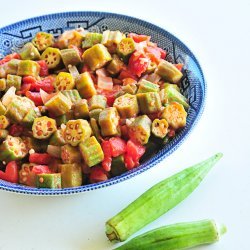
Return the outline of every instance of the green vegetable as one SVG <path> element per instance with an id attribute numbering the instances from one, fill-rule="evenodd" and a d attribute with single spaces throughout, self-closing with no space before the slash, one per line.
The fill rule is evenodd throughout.
<path id="1" fill-rule="evenodd" d="M 136 94 L 140 109 L 141 113 L 144 114 L 150 114 L 155 113 L 161 111 L 161 106 L 162 108 L 160 97 L 158 93 L 156 92 L 149 92 L 145 93 L 140 93 Z"/>
<path id="2" fill-rule="evenodd" d="M 79 164 L 73 163 L 71 164 L 63 164 L 59 165 L 60 173 L 61 171 L 61 176 L 62 188 L 74 187 L 81 186 L 82 182 L 82 172 L 81 165 Z"/>
<path id="3" fill-rule="evenodd" d="M 89 117 L 92 118 L 97 119 L 95 120 L 99 121 L 99 117 L 100 113 L 104 110 L 102 109 L 94 109 L 89 112 Z"/>
<path id="4" fill-rule="evenodd" d="M 101 132 L 96 119 L 92 118 L 90 118 L 90 123 L 93 133 L 93 134 L 96 138 L 98 142 L 100 142 L 102 138 L 101 136 Z"/>
<path id="5" fill-rule="evenodd" d="M 75 49 L 63 49 L 65 50 L 61 50 L 61 54 L 62 60 L 66 68 L 70 65 L 73 66 L 79 64 L 81 62 L 81 58 L 78 51 Z"/>
<path id="6" fill-rule="evenodd" d="M 45 32 L 38 32 L 33 39 L 32 42 L 38 49 L 39 51 L 43 51 L 44 50 L 48 47 L 51 47 L 54 43 L 54 39 L 53 35 Z"/>
<path id="7" fill-rule="evenodd" d="M 6 80 L 7 79 L 3 78 L 1 79 L 0 80 L 0 91 L 4 91 L 6 88 Z"/>
<path id="8" fill-rule="evenodd" d="M 8 62 L 6 70 L 6 74 L 10 74 L 15 75 L 17 74 L 19 63 L 22 61 L 18 59 L 13 59 Z"/>
<path id="9" fill-rule="evenodd" d="M 73 103 L 71 104 L 75 104 L 77 101 L 81 100 L 81 97 L 78 91 L 79 90 L 73 89 L 71 90 L 63 90 L 62 93 L 64 95 Z"/>
<path id="10" fill-rule="evenodd" d="M 37 48 L 30 42 L 28 43 L 26 43 L 19 52 L 19 56 L 20 55 L 22 60 L 39 60 L 40 58 L 40 54 Z"/>
<path id="11" fill-rule="evenodd" d="M 121 174 L 126 172 L 127 170 L 125 166 L 124 159 L 123 155 L 119 155 L 121 156 L 114 157 L 112 160 L 111 168 L 111 172 L 112 176 L 117 176 L 121 175 Z"/>
<path id="12" fill-rule="evenodd" d="M 168 131 L 168 122 L 164 119 L 154 119 L 154 121 L 152 123 L 152 135 L 153 133 L 156 137 L 163 138 L 167 135 Z"/>
<path id="13" fill-rule="evenodd" d="M 60 50 L 56 48 L 49 47 L 42 53 L 41 58 L 43 61 L 44 59 L 49 69 L 54 69 L 58 67 L 60 65 L 61 61 L 61 54 Z"/>
<path id="14" fill-rule="evenodd" d="M 116 54 L 114 54 L 113 53 L 112 58 L 111 62 L 108 64 L 107 68 L 107 70 L 111 75 L 115 75 L 119 73 L 122 69 L 124 65 L 124 64 Z"/>
<path id="15" fill-rule="evenodd" d="M 56 125 L 56 121 L 53 119 L 46 116 L 42 116 L 42 117 L 35 118 L 34 122 L 32 126 L 33 137 L 39 139 L 46 139 L 50 137 L 57 129 Z"/>
<path id="16" fill-rule="evenodd" d="M 26 115 L 24 117 L 22 121 L 22 124 L 27 127 L 31 127 L 36 117 L 37 118 L 38 116 L 35 110 L 34 109 L 30 109 Z"/>
<path id="17" fill-rule="evenodd" d="M 120 42 L 124 37 L 124 35 L 119 31 L 113 31 L 107 30 L 103 32 L 102 42 L 100 42 L 106 46 L 113 46 L 111 45 L 116 44 L 120 43 Z"/>
<path id="18" fill-rule="evenodd" d="M 81 161 L 81 155 L 79 150 L 78 147 L 74 147 L 68 144 L 67 144 L 61 147 L 61 156 L 63 163 L 67 164 L 76 163 L 80 163 Z"/>
<path id="19" fill-rule="evenodd" d="M 106 106 L 107 102 L 107 98 L 105 96 L 101 95 L 93 95 L 89 101 L 89 109 L 90 111 L 96 109 L 104 109 Z"/>
<path id="20" fill-rule="evenodd" d="M 154 92 L 159 92 L 159 85 L 153 83 L 144 79 L 142 79 L 139 83 L 139 87 L 137 93 L 141 93 Z"/>
<path id="21" fill-rule="evenodd" d="M 61 188 L 61 173 L 53 173 L 51 174 L 40 174 L 36 175 L 36 187 L 39 188 L 50 188 L 52 189 Z"/>
<path id="22" fill-rule="evenodd" d="M 6 137 L 7 137 L 9 133 L 8 130 L 2 129 L 0 129 L 0 140 L 6 139 Z"/>
<path id="23" fill-rule="evenodd" d="M 2 102 L 0 100 L 0 115 L 4 115 L 6 113 L 6 109 Z"/>
<path id="24" fill-rule="evenodd" d="M 58 146 L 62 146 L 66 144 L 64 137 L 64 131 L 65 129 L 60 128 L 62 129 L 57 129 L 52 135 L 50 138 L 49 144 L 51 145 Z"/>
<path id="25" fill-rule="evenodd" d="M 32 76 L 37 77 L 39 75 L 40 71 L 40 67 L 38 63 L 34 61 L 28 60 L 22 60 L 18 65 L 17 75 L 22 76 Z"/>
<path id="26" fill-rule="evenodd" d="M 5 91 L 9 89 L 9 88 L 13 86 L 17 89 L 15 90 L 20 90 L 22 81 L 22 77 L 15 75 L 8 74 L 7 77 L 6 83 L 6 87 Z"/>
<path id="27" fill-rule="evenodd" d="M 85 119 L 89 117 L 89 110 L 88 103 L 86 99 L 82 99 L 77 101 L 76 101 L 73 107 L 73 110 L 75 118 L 79 119 L 80 118 L 85 118 Z"/>
<path id="28" fill-rule="evenodd" d="M 205 177 L 210 170 L 223 155 L 219 153 L 210 158 L 184 170 L 168 178 L 153 186 L 128 206 L 115 216 L 106 222 L 106 232 L 107 236 L 111 241 L 115 240 L 124 241 L 129 237 L 139 230 L 165 213 L 177 205 L 195 190 L 195 189 Z"/>
<path id="29" fill-rule="evenodd" d="M 127 61 L 129 57 L 135 50 L 136 49 L 134 40 L 131 38 L 125 38 L 121 40 L 117 47 L 117 54 L 125 61 Z"/>
<path id="30" fill-rule="evenodd" d="M 0 129 L 6 129 L 10 124 L 10 122 L 8 118 L 4 115 L 0 115 Z"/>
<path id="31" fill-rule="evenodd" d="M 89 32 L 91 33 L 87 33 L 82 43 L 82 48 L 87 49 L 85 48 L 89 48 L 96 44 L 101 43 L 103 35 L 99 33 L 93 33 Z"/>
<path id="32" fill-rule="evenodd" d="M 75 85 L 74 79 L 72 75 L 69 73 L 65 72 L 61 72 L 57 75 L 56 80 L 54 83 L 54 86 L 56 90 L 56 91 L 69 90 L 73 89 Z"/>
<path id="33" fill-rule="evenodd" d="M 121 246 L 115 249 L 124 250 L 136 250 L 134 249 L 143 250 L 149 249 L 166 250 L 178 250 L 185 249 L 205 244 L 210 244 L 219 241 L 221 236 L 226 232 L 226 228 L 223 224 L 219 227 L 213 220 L 203 220 L 201 221 L 187 222 L 170 225 L 161 227 L 150 231 L 138 236 Z"/>
<path id="34" fill-rule="evenodd" d="M 46 152 L 48 143 L 45 139 L 41 144 L 41 140 L 37 139 L 36 140 L 33 136 L 31 137 L 24 136 L 22 137 L 21 138 L 27 149 L 27 151 L 31 150 L 31 149 L 35 151 L 36 152 Z"/>
<path id="35" fill-rule="evenodd" d="M 70 110 L 64 114 L 59 116 L 55 118 L 56 120 L 57 126 L 61 126 L 62 124 L 66 124 L 69 120 L 73 120 L 74 118 L 74 114 L 72 110 Z"/>

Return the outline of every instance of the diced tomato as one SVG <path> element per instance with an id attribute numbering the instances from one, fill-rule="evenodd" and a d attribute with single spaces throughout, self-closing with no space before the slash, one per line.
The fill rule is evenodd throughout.
<path id="1" fill-rule="evenodd" d="M 34 154 L 30 154 L 29 158 L 29 162 L 32 163 L 38 164 L 41 165 L 46 165 L 50 163 L 53 158 L 52 156 L 47 153 L 32 153 Z"/>
<path id="2" fill-rule="evenodd" d="M 136 165 L 134 161 L 130 155 L 126 154 L 124 156 L 124 162 L 127 169 L 130 170 L 134 168 L 135 166 L 136 168 Z"/>
<path id="3" fill-rule="evenodd" d="M 124 78 L 122 81 L 124 86 L 127 85 L 137 84 L 137 81 L 135 79 L 128 77 L 130 78 Z"/>
<path id="4" fill-rule="evenodd" d="M 31 87 L 31 84 L 23 83 L 21 86 L 20 90 L 16 92 L 18 95 L 25 95 L 26 91 L 29 91 Z"/>
<path id="5" fill-rule="evenodd" d="M 113 88 L 113 81 L 111 77 L 104 76 L 102 75 L 98 75 L 98 88 L 106 90 L 112 90 Z"/>
<path id="6" fill-rule="evenodd" d="M 115 85 L 112 90 L 109 90 L 97 89 L 98 94 L 104 95 L 107 99 L 107 104 L 108 106 L 112 106 L 114 102 L 116 97 L 116 93 L 121 90 L 121 86 L 119 85 Z"/>
<path id="7" fill-rule="evenodd" d="M 183 65 L 184 64 L 179 63 L 178 64 L 174 64 L 175 67 L 180 71 L 182 71 Z"/>
<path id="8" fill-rule="evenodd" d="M 109 139 L 111 149 L 111 153 L 112 157 L 116 157 L 120 155 L 125 153 L 126 149 L 126 142 L 122 139 L 119 137 L 113 137 Z"/>
<path id="9" fill-rule="evenodd" d="M 148 116 L 151 120 L 152 121 L 158 118 L 160 118 L 160 112 L 156 113 L 148 114 Z"/>
<path id="10" fill-rule="evenodd" d="M 26 97 L 27 97 L 31 100 L 33 101 L 36 106 L 42 106 L 43 104 L 43 103 L 40 92 L 36 92 L 26 91 L 25 93 Z"/>
<path id="11" fill-rule="evenodd" d="M 17 53 L 14 53 L 10 54 L 5 57 L 1 60 L 0 61 L 0 65 L 4 64 L 8 62 L 13 59 L 21 59 L 20 55 Z"/>
<path id="12" fill-rule="evenodd" d="M 40 174 L 47 173 L 51 173 L 51 171 L 49 167 L 45 165 L 35 165 L 34 167 L 33 165 L 32 172 L 35 174 Z"/>
<path id="13" fill-rule="evenodd" d="M 134 74 L 138 76 L 139 77 L 146 71 L 148 66 L 151 60 L 142 53 L 135 51 L 131 56 L 129 60 L 128 67 L 132 74 Z"/>
<path id="14" fill-rule="evenodd" d="M 50 76 L 48 76 L 43 79 L 39 81 L 34 77 L 30 76 L 27 76 L 23 77 L 23 84 L 30 84 L 30 90 L 33 91 L 39 92 L 40 90 L 41 89 L 47 92 L 48 93 L 52 93 L 54 90 L 53 81 L 54 83 L 54 77 Z"/>
<path id="15" fill-rule="evenodd" d="M 133 39 L 136 43 L 139 43 L 145 41 L 149 41 L 151 37 L 149 36 L 143 35 L 139 35 L 134 33 L 130 33 L 129 35 L 128 33 L 128 37 Z"/>
<path id="16" fill-rule="evenodd" d="M 109 141 L 105 141 L 105 139 L 101 144 L 102 149 L 104 154 L 104 160 L 102 162 L 102 166 L 105 171 L 110 171 L 111 167 L 112 157 L 112 152 L 111 145 Z"/>
<path id="17" fill-rule="evenodd" d="M 171 138 L 173 138 L 175 135 L 175 130 L 171 128 L 169 128 L 168 136 Z"/>
<path id="18" fill-rule="evenodd" d="M 0 172 L 0 179 L 14 183 L 18 183 L 18 166 L 16 162 L 17 161 L 12 161 L 7 164 L 5 172 L 1 171 Z"/>
<path id="19" fill-rule="evenodd" d="M 86 64 L 85 63 L 80 71 L 82 73 L 86 72 L 90 72 L 91 71 L 88 65 Z"/>
<path id="20" fill-rule="evenodd" d="M 48 76 L 49 74 L 49 69 L 47 64 L 45 60 L 41 60 L 36 62 L 39 64 L 40 68 L 40 73 L 39 75 L 43 77 Z"/>
<path id="21" fill-rule="evenodd" d="M 82 58 L 83 50 L 84 49 L 80 49 L 82 48 L 76 46 L 72 44 L 71 44 L 67 47 L 75 49 L 78 53 L 80 57 L 81 58 Z"/>
<path id="22" fill-rule="evenodd" d="M 13 124 L 9 129 L 9 135 L 16 137 L 21 136 L 24 131 L 24 127 L 21 125 L 17 124 Z"/>
<path id="23" fill-rule="evenodd" d="M 123 69 L 120 73 L 118 77 L 118 79 L 122 80 L 126 78 L 131 78 L 137 81 L 138 79 L 138 77 L 130 71 L 127 69 Z"/>
<path id="24" fill-rule="evenodd" d="M 121 135 L 123 139 L 128 140 L 129 139 L 128 130 L 128 126 L 126 125 L 121 125 L 120 127 L 121 131 Z"/>
<path id="25" fill-rule="evenodd" d="M 90 171 L 90 178 L 89 176 L 90 183 L 95 183 L 105 181 L 108 179 L 108 175 L 107 174 L 103 168 L 99 166 L 94 166 L 96 167 L 92 167 Z"/>

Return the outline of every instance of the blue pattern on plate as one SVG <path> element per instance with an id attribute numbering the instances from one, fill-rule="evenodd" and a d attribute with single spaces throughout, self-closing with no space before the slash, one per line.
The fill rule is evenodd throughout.
<path id="1" fill-rule="evenodd" d="M 176 137 L 155 155 L 137 168 L 122 175 L 108 180 L 104 182 L 72 188 L 60 189 L 40 189 L 14 184 L 0 180 L 0 189 L 24 194 L 43 195 L 64 195 L 88 191 L 112 185 L 120 182 L 135 176 L 154 166 L 164 158 L 176 150 L 187 137 L 202 114 L 204 107 L 206 92 L 206 85 L 202 70 L 196 58 L 190 50 L 177 38 L 160 27 L 139 19 L 123 15 L 110 13 L 98 12 L 66 12 L 47 15 L 33 18 L 18 22 L 0 29 L 0 58 L 7 54 L 17 51 L 23 44 L 27 42 L 39 31 L 45 31 L 52 34 L 57 37 L 66 30 L 82 27 L 92 32 L 102 32 L 108 29 L 113 30 L 120 30 L 126 34 L 130 32 L 145 34 L 151 36 L 151 40 L 157 43 L 160 47 L 165 49 L 168 53 L 167 60 L 176 63 L 184 63 L 184 76 L 181 85 L 181 90 L 189 100 L 191 106 L 188 112 L 187 124 L 185 128 L 178 133 Z"/>

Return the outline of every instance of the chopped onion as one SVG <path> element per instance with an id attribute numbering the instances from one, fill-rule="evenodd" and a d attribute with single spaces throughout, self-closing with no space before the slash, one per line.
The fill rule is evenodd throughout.
<path id="1" fill-rule="evenodd" d="M 60 146 L 48 145 L 47 149 L 47 153 L 52 156 L 57 158 L 61 158 L 61 148 Z"/>
<path id="2" fill-rule="evenodd" d="M 107 73 L 105 69 L 106 68 L 102 68 L 97 70 L 96 71 L 96 75 L 98 76 L 102 76 L 107 77 Z"/>
<path id="3" fill-rule="evenodd" d="M 73 78 L 77 78 L 75 77 L 79 76 L 79 72 L 76 67 L 77 66 L 68 66 L 68 69 L 70 73 L 73 77 Z"/>
<path id="4" fill-rule="evenodd" d="M 12 87 L 10 87 L 4 95 L 2 99 L 2 102 L 5 107 L 7 107 L 12 101 L 16 96 L 15 91 L 16 93 L 16 89 L 13 85 Z"/>
<path id="5" fill-rule="evenodd" d="M 44 104 L 49 101 L 52 97 L 56 95 L 56 93 L 49 94 L 43 90 L 41 88 L 40 91 L 41 98 Z"/>
<path id="6" fill-rule="evenodd" d="M 145 41 L 139 43 L 135 43 L 136 51 L 140 52 L 143 51 L 145 50 L 143 49 L 147 47 L 147 42 Z"/>
<path id="7" fill-rule="evenodd" d="M 107 90 L 112 90 L 113 88 L 113 82 L 111 77 L 102 76 L 98 76 L 98 88 L 104 89 Z"/>

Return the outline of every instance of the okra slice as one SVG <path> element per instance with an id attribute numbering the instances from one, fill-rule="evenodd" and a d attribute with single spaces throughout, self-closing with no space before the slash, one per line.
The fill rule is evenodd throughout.
<path id="1" fill-rule="evenodd" d="M 81 97 L 78 91 L 79 90 L 73 89 L 71 90 L 63 90 L 62 93 L 64 95 L 73 103 L 71 104 L 75 104 L 77 101 L 81 100 Z"/>
<path id="2" fill-rule="evenodd" d="M 129 94 L 125 94 L 115 99 L 115 101 L 113 105 L 117 109 L 119 113 L 122 118 L 128 118 L 135 117 L 139 112 L 139 108 L 136 96 L 134 95 Z"/>
<path id="3" fill-rule="evenodd" d="M 75 86 L 74 78 L 73 77 L 70 73 L 65 72 L 61 72 L 57 75 L 56 80 L 54 83 L 54 86 L 56 90 L 56 91 L 69 90 L 73 89 Z"/>
<path id="4" fill-rule="evenodd" d="M 40 174 L 36 175 L 36 187 L 39 188 L 47 188 L 54 189 L 61 188 L 61 173 L 53 173 L 51 174 Z"/>
<path id="5" fill-rule="evenodd" d="M 126 172 L 127 170 L 125 166 L 124 160 L 124 156 L 122 155 L 115 157 L 112 159 L 111 170 L 112 177 L 113 176 L 118 176 Z"/>
<path id="6" fill-rule="evenodd" d="M 32 172 L 32 169 L 35 164 L 33 163 L 23 163 L 19 172 L 19 183 L 22 184 L 29 186 L 35 186 L 35 180 L 36 176 L 35 173 Z"/>
<path id="7" fill-rule="evenodd" d="M 13 86 L 17 89 L 15 90 L 20 90 L 22 81 L 22 77 L 20 76 L 8 74 L 7 77 L 6 83 L 6 87 L 5 91 L 6 91 L 11 87 Z"/>
<path id="8" fill-rule="evenodd" d="M 117 54 L 125 61 L 127 61 L 129 57 L 135 50 L 136 49 L 134 40 L 131 38 L 125 38 L 121 40 L 117 47 Z"/>
<path id="9" fill-rule="evenodd" d="M 82 98 L 90 98 L 94 95 L 96 95 L 96 91 L 93 80 L 92 79 L 89 72 L 84 72 L 77 77 L 75 83 L 76 81 L 76 87 L 80 94 Z"/>
<path id="10" fill-rule="evenodd" d="M 13 59 L 9 61 L 7 65 L 6 72 L 8 74 L 16 75 L 18 71 L 18 67 L 20 62 L 22 61 L 18 59 Z"/>
<path id="11" fill-rule="evenodd" d="M 40 58 L 40 54 L 37 48 L 30 42 L 28 43 L 26 43 L 19 52 L 19 54 L 22 60 L 39 60 Z"/>
<path id="12" fill-rule="evenodd" d="M 88 103 L 86 99 L 81 99 L 77 101 L 76 101 L 73 107 L 73 110 L 75 118 L 88 118 L 89 116 L 89 110 Z"/>
<path id="13" fill-rule="evenodd" d="M 91 167 L 98 164 L 103 161 L 104 157 L 104 155 L 101 146 L 95 137 L 94 135 L 83 142 L 80 143 L 79 146 L 80 151 L 83 158 L 86 164 L 90 167 Z"/>
<path id="14" fill-rule="evenodd" d="M 61 50 L 61 54 L 62 60 L 66 68 L 68 68 L 69 65 L 73 66 L 79 64 L 81 62 L 81 58 L 78 51 L 77 50 L 72 48 L 73 49 L 67 49 Z"/>
<path id="15" fill-rule="evenodd" d="M 107 71 L 112 75 L 116 75 L 117 74 L 121 71 L 124 66 L 124 64 L 116 54 L 114 54 L 113 56 L 112 54 L 112 59 L 110 63 L 109 63 L 107 67 Z"/>
<path id="16" fill-rule="evenodd" d="M 32 76 L 37 77 L 39 75 L 40 71 L 40 67 L 38 63 L 34 61 L 28 60 L 22 60 L 18 65 L 17 75 L 20 76 Z"/>
<path id="17" fill-rule="evenodd" d="M 159 92 L 160 88 L 159 89 L 159 85 L 153 83 L 144 79 L 142 79 L 139 83 L 139 87 L 137 93 L 141 93 L 154 92 Z"/>
<path id="18" fill-rule="evenodd" d="M 68 144 L 67 144 L 61 147 L 61 158 L 64 164 L 65 163 L 80 163 L 81 161 L 81 155 L 79 150 L 78 147 L 75 147 Z"/>
<path id="19" fill-rule="evenodd" d="M 62 129 L 57 129 L 52 135 L 50 138 L 49 144 L 51 145 L 58 146 L 62 146 L 66 144 L 64 137 L 64 135 L 65 129 L 60 128 Z"/>
<path id="20" fill-rule="evenodd" d="M 0 129 L 0 140 L 6 139 L 6 137 L 7 137 L 9 133 L 8 130 L 4 129 Z"/>
<path id="21" fill-rule="evenodd" d="M 46 116 L 42 116 L 42 117 L 35 118 L 34 122 L 32 127 L 33 137 L 39 139 L 46 139 L 50 137 L 57 129 L 56 125 L 56 121 L 53 119 Z"/>
<path id="22" fill-rule="evenodd" d="M 6 80 L 7 79 L 3 78 L 1 79 L 0 80 L 0 91 L 2 91 L 6 90 Z"/>
<path id="23" fill-rule="evenodd" d="M 0 146 L 0 160 L 2 161 L 9 162 L 15 160 L 19 160 L 23 158 L 27 155 L 28 152 L 26 146 L 20 137 L 15 137 L 8 135 L 5 140 L 4 140 Z"/>
<path id="24" fill-rule="evenodd" d="M 10 124 L 10 122 L 8 118 L 4 115 L 0 115 L 0 129 L 6 129 Z"/>
<path id="25" fill-rule="evenodd" d="M 33 137 L 24 136 L 22 137 L 21 137 L 24 143 L 25 144 L 28 151 L 33 150 L 36 152 L 42 152 L 40 153 L 46 152 L 48 143 L 45 139 L 42 143 L 40 140 L 36 139 Z"/>
<path id="26" fill-rule="evenodd" d="M 52 46 L 54 43 L 54 39 L 53 35 L 45 32 L 38 32 L 33 39 L 32 42 L 37 48 L 39 51 L 43 51 L 47 48 Z"/>
<path id="27" fill-rule="evenodd" d="M 58 45 L 60 49 L 68 48 L 71 45 L 78 46 L 76 47 L 81 47 L 81 44 L 83 40 L 84 36 L 82 33 L 83 29 L 81 28 L 74 30 L 68 30 L 63 33 L 59 38 L 57 42 L 57 46 Z"/>
<path id="28" fill-rule="evenodd" d="M 157 67 L 157 64 L 156 63 L 151 61 L 148 65 L 148 66 L 145 73 L 148 74 L 153 73 Z"/>
<path id="29" fill-rule="evenodd" d="M 161 60 L 155 72 L 157 74 L 163 78 L 164 79 L 172 83 L 178 83 L 181 79 L 183 75 L 173 64 L 165 60 Z"/>
<path id="30" fill-rule="evenodd" d="M 95 110 L 91 110 L 89 113 L 89 117 L 92 118 L 97 119 L 95 120 L 99 121 L 99 116 L 103 109 L 93 109 Z"/>
<path id="31" fill-rule="evenodd" d="M 155 92 L 148 92 L 146 93 L 140 93 L 136 94 L 139 105 L 139 106 L 141 113 L 146 114 L 150 114 L 155 113 L 161 111 L 161 108 L 162 106 L 160 98 L 159 93 Z"/>
<path id="32" fill-rule="evenodd" d="M 89 48 L 95 45 L 96 44 L 101 43 L 103 35 L 99 33 L 94 33 L 90 32 L 86 34 L 84 39 L 82 43 L 82 48 L 87 49 L 85 48 Z"/>
<path id="33" fill-rule="evenodd" d="M 111 108 L 107 108 L 100 112 L 99 117 L 99 124 L 101 128 L 101 132 L 103 136 L 111 136 L 118 135 L 120 131 L 119 130 L 119 116 L 116 108 L 114 107 L 109 107 Z"/>
<path id="34" fill-rule="evenodd" d="M 134 95 L 134 93 L 135 95 L 137 91 L 137 87 L 136 84 L 128 84 L 124 86 L 122 86 L 122 89 L 121 89 L 124 94 L 126 93 Z"/>
<path id="35" fill-rule="evenodd" d="M 161 118 L 165 119 L 172 128 L 176 130 L 186 126 L 186 121 L 187 113 L 184 108 L 183 105 L 176 102 L 171 102 L 167 107 L 166 106 L 162 112 L 161 117 Z"/>
<path id="36" fill-rule="evenodd" d="M 71 120 L 67 122 L 65 132 L 65 141 L 73 146 L 77 146 L 80 142 L 85 140 L 89 138 L 90 137 L 92 132 L 91 128 L 89 124 L 86 120 L 80 119 L 76 119 L 78 120 Z"/>
<path id="37" fill-rule="evenodd" d="M 103 32 L 102 41 L 100 42 L 106 46 L 110 46 L 114 44 L 119 44 L 121 40 L 125 37 L 125 35 L 119 31 L 113 31 L 107 30 Z"/>
<path id="38" fill-rule="evenodd" d="M 60 50 L 56 48 L 49 47 L 42 53 L 41 58 L 43 60 L 45 60 L 46 64 L 47 64 L 49 69 L 54 69 L 58 67 L 60 65 L 61 61 L 61 54 Z"/>
<path id="39" fill-rule="evenodd" d="M 135 118 L 135 119 L 129 126 L 129 135 L 130 139 L 138 142 L 143 145 L 147 143 L 149 139 L 151 132 L 151 126 L 152 122 L 151 121 L 147 115 L 143 115 Z"/>
<path id="40" fill-rule="evenodd" d="M 112 58 L 110 54 L 105 46 L 101 44 L 97 44 L 93 46 L 85 51 L 84 52 L 82 57 L 83 57 L 84 64 L 85 63 L 89 66 L 91 70 L 95 70 L 101 68 L 106 65 L 106 63 L 112 60 Z"/>
<path id="41" fill-rule="evenodd" d="M 79 164 L 74 163 L 70 164 L 63 164 L 59 165 L 60 173 L 61 171 L 61 176 L 62 188 L 66 188 L 73 187 L 81 186 L 82 184 L 83 179 L 82 178 L 82 172 L 81 165 Z"/>
<path id="42" fill-rule="evenodd" d="M 188 109 L 189 107 L 188 101 L 186 97 L 179 92 L 174 86 L 168 85 L 170 86 L 168 86 L 160 91 L 161 100 L 164 105 L 165 105 L 172 102 L 177 102 L 183 105 L 185 109 Z"/>
<path id="43" fill-rule="evenodd" d="M 0 115 L 4 115 L 6 112 L 6 108 L 0 100 Z"/>
<path id="44" fill-rule="evenodd" d="M 51 99 L 45 103 L 45 108 L 46 106 L 48 110 L 56 116 L 56 117 L 64 114 L 68 112 L 71 108 L 72 104 L 71 100 L 64 95 L 60 92 L 59 92 L 54 96 Z"/>
<path id="45" fill-rule="evenodd" d="M 174 88 L 179 92 L 180 92 L 180 89 L 178 85 L 176 84 L 171 83 L 167 82 L 165 82 L 161 87 L 161 89 L 164 89 L 170 86 Z"/>
<path id="46" fill-rule="evenodd" d="M 106 106 L 107 102 L 107 98 L 105 96 L 101 95 L 93 95 L 89 101 L 89 109 L 90 111 L 96 109 L 104 109 Z"/>
<path id="47" fill-rule="evenodd" d="M 164 119 L 154 119 L 154 121 L 152 123 L 152 135 L 153 133 L 156 137 L 163 138 L 167 135 L 168 131 L 168 122 Z"/>
<path id="48" fill-rule="evenodd" d="M 69 111 L 64 114 L 60 116 L 58 116 L 54 119 L 56 119 L 56 122 L 57 126 L 62 126 L 60 125 L 65 124 L 70 120 L 74 119 L 74 114 L 72 110 Z"/>
<path id="49" fill-rule="evenodd" d="M 102 138 L 101 136 L 101 132 L 99 127 L 98 124 L 97 120 L 93 118 L 91 118 L 90 121 L 90 125 L 92 129 L 93 133 L 93 134 L 96 138 L 98 141 L 99 142 L 100 142 Z"/>

